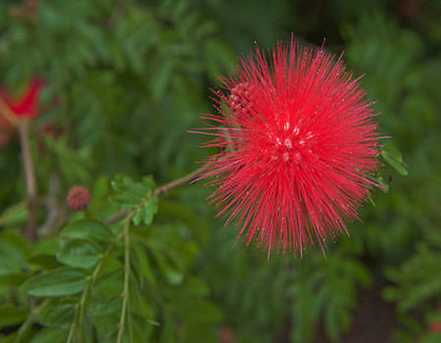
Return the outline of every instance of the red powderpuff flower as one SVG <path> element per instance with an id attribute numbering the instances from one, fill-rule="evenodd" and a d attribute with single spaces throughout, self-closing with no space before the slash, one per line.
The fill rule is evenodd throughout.
<path id="1" fill-rule="evenodd" d="M 201 178 L 215 177 L 211 182 L 219 187 L 210 198 L 222 207 L 219 214 L 228 214 L 227 222 L 236 221 L 240 227 L 240 235 L 244 234 L 248 244 L 254 239 L 264 244 L 268 250 L 277 247 L 301 252 L 306 245 L 317 240 L 322 247 L 326 238 L 346 230 L 344 219 L 357 218 L 357 209 L 368 196 L 370 188 L 376 185 L 369 175 L 377 169 L 378 142 L 377 125 L 374 120 L 374 114 L 357 82 L 346 72 L 340 59 L 336 60 L 322 49 L 300 48 L 292 39 L 288 46 L 280 44 L 272 51 L 272 57 L 269 62 L 262 52 L 257 50 L 255 56 L 242 60 L 236 76 L 223 81 L 227 94 L 216 92 L 218 114 L 208 114 L 203 117 L 214 125 L 195 132 L 214 136 L 204 147 L 218 147 L 220 151 L 209 159 Z"/>
<path id="2" fill-rule="evenodd" d="M 15 99 L 5 90 L 0 90 L 0 99 L 4 101 L 7 106 L 8 106 L 9 110 L 14 117 L 14 119 L 33 119 L 39 115 L 39 98 L 41 91 L 43 87 L 43 82 L 40 80 L 35 78 L 30 81 L 25 90 L 21 96 Z"/>

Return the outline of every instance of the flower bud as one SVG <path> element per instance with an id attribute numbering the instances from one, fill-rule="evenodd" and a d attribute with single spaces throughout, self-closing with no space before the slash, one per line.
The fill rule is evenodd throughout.
<path id="1" fill-rule="evenodd" d="M 86 209 L 89 204 L 90 200 L 90 195 L 89 191 L 86 187 L 77 185 L 79 186 L 75 186 L 71 187 L 67 196 L 67 203 L 69 208 L 75 211 L 78 211 Z"/>

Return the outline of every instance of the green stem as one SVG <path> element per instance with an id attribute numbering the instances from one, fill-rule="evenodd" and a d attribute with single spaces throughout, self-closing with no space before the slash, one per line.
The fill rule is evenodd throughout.
<path id="1" fill-rule="evenodd" d="M 126 221 L 123 232 L 124 240 L 124 286 L 122 296 L 123 297 L 121 314 L 117 338 L 117 343 L 122 343 L 125 324 L 128 313 L 129 286 L 130 274 L 130 232 L 131 214 L 126 219 Z"/>
<path id="2" fill-rule="evenodd" d="M 20 327 L 17 333 L 17 335 L 14 341 L 14 343 L 18 343 L 22 342 L 25 335 L 32 326 L 32 325 L 36 319 L 36 318 L 41 311 L 49 302 L 48 300 L 47 300 L 43 302 L 38 306 L 31 310 L 31 312 L 26 320 Z"/>
<path id="3" fill-rule="evenodd" d="M 186 175 L 182 177 L 167 183 L 159 187 L 154 191 L 154 195 L 158 196 L 171 190 L 182 185 L 195 181 L 207 168 L 207 165 L 205 165 L 201 167 Z"/>
<path id="4" fill-rule="evenodd" d="M 122 306 L 117 337 L 117 343 L 121 343 L 123 340 L 124 330 L 128 315 L 128 311 L 130 271 L 130 225 L 134 211 L 121 210 L 113 215 L 106 223 L 110 225 L 118 222 L 123 219 L 125 223 L 122 234 L 124 241 L 124 283 L 122 297 Z M 78 326 L 80 326 L 84 318 L 85 307 L 91 289 L 92 289 L 98 275 L 102 268 L 103 263 L 106 257 L 110 254 L 113 249 L 114 244 L 111 244 L 96 267 L 87 286 L 83 291 L 80 301 L 77 305 L 74 321 L 72 323 L 68 336 L 67 343 L 72 343 L 74 338 L 75 332 Z M 158 196 L 167 192 L 174 188 L 195 180 L 205 170 L 206 165 L 183 177 L 158 187 L 153 193 L 154 196 Z"/>
<path id="5" fill-rule="evenodd" d="M 175 180 L 171 181 L 156 188 L 153 193 L 154 196 L 159 196 L 170 191 L 171 190 L 178 187 L 194 181 L 207 169 L 207 165 L 205 165 L 184 176 Z M 123 209 L 111 215 L 111 217 L 105 222 L 110 225 L 115 224 L 124 219 L 131 213 L 127 210 Z"/>
<path id="6" fill-rule="evenodd" d="M 92 274 L 88 283 L 83 291 L 79 302 L 76 307 L 74 318 L 70 328 L 69 333 L 67 340 L 67 343 L 73 342 L 76 330 L 80 326 L 84 319 L 85 308 L 90 293 L 103 267 L 104 263 L 107 258 L 112 252 L 116 241 L 118 241 L 120 237 L 118 237 L 115 241 L 110 244 L 107 249 L 102 256 L 100 260 L 96 266 Z"/>
<path id="7" fill-rule="evenodd" d="M 36 187 L 35 170 L 31 150 L 29 134 L 29 121 L 24 121 L 19 123 L 18 130 L 20 140 L 20 144 L 22 152 L 23 167 L 25 176 L 27 196 L 28 222 L 24 234 L 30 240 L 37 240 L 37 234 L 36 228 L 37 222 L 37 191 Z"/>

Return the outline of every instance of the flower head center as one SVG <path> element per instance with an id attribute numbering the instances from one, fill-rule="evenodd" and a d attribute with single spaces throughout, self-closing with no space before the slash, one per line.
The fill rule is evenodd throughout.
<path id="1" fill-rule="evenodd" d="M 273 137 L 270 144 L 273 146 L 272 160 L 281 160 L 287 163 L 299 164 L 309 155 L 313 155 L 313 140 L 314 136 L 311 131 L 304 132 L 297 126 L 292 126 L 288 121 L 283 124 L 281 129 Z"/>

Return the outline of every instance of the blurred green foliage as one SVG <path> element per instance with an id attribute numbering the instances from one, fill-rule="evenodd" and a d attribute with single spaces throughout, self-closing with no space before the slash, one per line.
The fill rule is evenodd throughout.
<path id="1" fill-rule="evenodd" d="M 441 3 L 428 0 L 379 1 L 252 1 L 188 0 L 162 1 L 132 0 L 0 1 L 0 81 L 4 87 L 18 90 L 35 74 L 47 81 L 42 101 L 42 115 L 32 124 L 32 141 L 41 206 L 38 215 L 42 239 L 31 244 L 19 233 L 26 221 L 25 190 L 17 138 L 0 148 L 0 342 L 113 342 L 120 338 L 120 342 L 368 342 L 385 340 L 393 342 L 441 342 L 435 323 L 441 323 L 441 275 L 438 271 L 441 254 L 441 153 L 441 98 L 438 91 L 441 80 Z M 195 185 L 176 190 L 158 200 L 154 193 L 155 182 L 160 184 L 190 172 L 204 156 L 198 146 L 199 138 L 185 132 L 200 125 L 199 113 L 210 111 L 210 89 L 219 86 L 218 75 L 233 73 L 238 57 L 258 45 L 267 48 L 293 34 L 306 44 L 322 45 L 337 54 L 344 52 L 344 59 L 355 75 L 364 74 L 361 82 L 375 105 L 382 132 L 394 140 L 385 140 L 383 180 L 390 192 L 373 194 L 375 205 L 367 204 L 362 210 L 363 223 L 350 223 L 350 236 L 329 243 L 325 253 L 312 247 L 302 257 L 273 255 L 270 260 L 259 250 L 237 243 L 234 228 L 223 229 L 206 200 L 207 189 Z M 86 212 L 71 213 L 65 207 L 65 194 L 74 183 L 88 185 L 93 199 Z M 382 305 L 374 309 L 361 306 L 362 295 L 374 293 Z M 108 218 L 122 209 L 129 214 L 123 222 L 109 222 Z M 376 319 L 381 311 L 387 311 L 388 327 L 380 326 Z M 45 135 L 47 126 L 57 131 L 57 135 Z"/>

